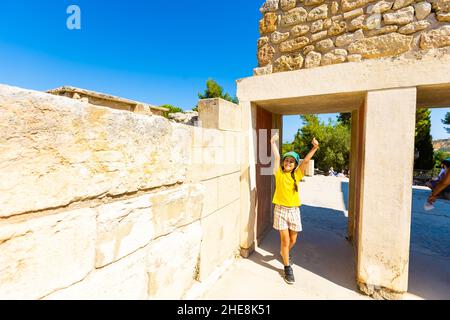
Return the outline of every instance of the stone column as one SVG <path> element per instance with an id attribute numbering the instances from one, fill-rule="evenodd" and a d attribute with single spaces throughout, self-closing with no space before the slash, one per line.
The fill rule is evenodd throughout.
<path id="1" fill-rule="evenodd" d="M 357 282 L 360 290 L 375 298 L 398 299 L 408 289 L 408 275 L 409 259 L 413 164 L 416 100 L 416 88 L 396 89 L 367 92 L 363 115 L 364 127 L 362 135 L 363 142 L 360 198 L 361 212 L 358 222 L 358 241 Z"/>
<path id="2" fill-rule="evenodd" d="M 255 245 L 255 229 L 256 213 L 255 209 L 256 203 L 256 120 L 256 106 L 250 102 L 240 101 L 241 113 L 242 134 L 241 184 L 241 201 L 240 240 L 241 256 L 246 258 L 254 251 Z"/>
<path id="3" fill-rule="evenodd" d="M 351 126 L 351 139 L 350 162 L 350 167 L 349 188 L 348 211 L 348 234 L 347 239 L 352 243 L 354 239 L 355 225 L 356 201 L 356 197 L 358 186 L 358 159 L 361 159 L 359 146 L 358 139 L 360 135 L 358 133 L 359 129 L 359 111 L 357 110 L 352 111 Z"/>

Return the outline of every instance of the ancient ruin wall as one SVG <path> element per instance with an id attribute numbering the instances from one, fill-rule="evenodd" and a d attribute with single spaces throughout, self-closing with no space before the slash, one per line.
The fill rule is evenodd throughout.
<path id="1" fill-rule="evenodd" d="M 206 129 L 171 122 L 163 117 L 143 115 L 93 105 L 81 101 L 39 92 L 0 85 L 0 225 L 0 299 L 178 299 L 205 280 L 219 267 L 239 251 L 240 175 L 239 153 L 240 121 L 239 107 L 219 99 L 200 102 L 199 113 Z M 227 113 L 226 117 L 220 112 L 223 108 Z"/>
<path id="2" fill-rule="evenodd" d="M 450 0 L 397 0 L 393 1 L 345 0 L 267 0 L 260 9 L 263 16 L 259 23 L 260 38 L 258 42 L 258 61 L 259 67 L 254 70 L 255 75 L 259 75 L 321 66 L 339 63 L 394 56 L 406 53 L 450 46 Z"/>

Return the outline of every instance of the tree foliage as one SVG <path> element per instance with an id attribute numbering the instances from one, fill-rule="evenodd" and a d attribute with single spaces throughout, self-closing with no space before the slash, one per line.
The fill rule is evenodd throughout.
<path id="1" fill-rule="evenodd" d="M 445 117 L 442 121 L 444 124 L 449 125 L 450 125 L 450 112 L 447 112 Z M 450 132 L 450 127 L 448 128 L 449 127 L 445 127 L 446 130 L 449 134 Z"/>
<path id="2" fill-rule="evenodd" d="M 160 107 L 167 108 L 170 110 L 165 112 L 164 112 L 163 116 L 167 118 L 170 113 L 174 113 L 183 112 L 183 109 L 180 108 L 172 105 L 166 104 L 165 105 L 161 105 Z"/>
<path id="3" fill-rule="evenodd" d="M 316 167 L 326 172 L 331 167 L 339 171 L 349 168 L 350 146 L 350 127 L 339 122 L 335 123 L 329 121 L 328 125 L 319 121 L 317 115 L 304 115 L 300 117 L 304 121 L 304 125 L 296 134 L 293 144 L 293 150 L 299 152 L 303 159 L 310 150 L 312 138 L 315 137 L 319 142 L 319 148 L 314 157 Z"/>
<path id="4" fill-rule="evenodd" d="M 347 126 L 351 126 L 351 113 L 340 113 L 337 117 L 338 122 L 342 124 Z"/>
<path id="5" fill-rule="evenodd" d="M 415 143 L 415 147 L 419 153 L 419 157 L 415 160 L 414 167 L 415 169 L 419 169 L 428 170 L 432 169 L 434 165 L 433 157 L 434 153 L 431 134 L 430 135 L 431 123 L 431 117 L 430 119 L 431 111 L 428 109 L 417 109 L 416 116 Z"/>
<path id="6" fill-rule="evenodd" d="M 198 93 L 199 100 L 200 99 L 221 98 L 228 101 L 238 104 L 238 99 L 225 92 L 224 93 L 223 87 L 219 85 L 216 81 L 212 79 L 208 79 L 206 83 L 206 90 L 205 88 L 203 95 L 202 93 Z"/>

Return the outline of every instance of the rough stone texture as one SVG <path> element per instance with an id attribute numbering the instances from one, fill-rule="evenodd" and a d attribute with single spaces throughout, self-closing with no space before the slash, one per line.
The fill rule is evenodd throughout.
<path id="1" fill-rule="evenodd" d="M 381 27 L 381 24 L 382 18 L 381 14 L 377 13 L 370 15 L 366 20 L 364 26 L 366 30 L 372 30 L 377 29 L 378 31 Z"/>
<path id="2" fill-rule="evenodd" d="M 108 195 L 112 196 L 181 182 L 185 179 L 189 153 L 189 127 L 171 122 L 164 118 L 156 116 L 151 117 L 103 107 L 98 107 L 75 100 L 38 92 L 0 85 L 0 103 L 2 111 L 0 116 L 0 201 L 2 208 L 0 215 L 4 217 L 32 211 L 64 206 L 73 202 Z M 22 201 L 25 193 L 28 201 Z"/>
<path id="3" fill-rule="evenodd" d="M 336 46 L 339 47 L 344 47 L 352 43 L 364 38 L 364 34 L 362 30 L 359 30 L 354 33 L 348 33 L 340 36 L 336 38 Z"/>
<path id="4" fill-rule="evenodd" d="M 448 46 L 450 46 L 450 26 L 443 26 L 443 27 L 424 33 L 421 34 L 420 45 L 421 49 L 430 49 L 443 47 Z"/>
<path id="5" fill-rule="evenodd" d="M 37 299 L 49 294 L 56 290 L 69 286 L 83 279 L 94 268 L 96 228 L 95 219 L 95 211 L 91 209 L 79 209 L 54 215 L 32 218 L 22 222 L 10 223 L 6 220 L 0 223 L 0 299 Z"/>
<path id="6" fill-rule="evenodd" d="M 368 31 L 367 34 L 368 37 L 376 36 L 385 34 L 389 34 L 397 31 L 399 27 L 395 25 L 387 25 L 389 26 L 384 26 L 379 29 L 376 29 Z"/>
<path id="7" fill-rule="evenodd" d="M 311 68 L 320 66 L 321 60 L 322 55 L 319 53 L 314 51 L 310 51 L 306 56 L 305 61 L 305 68 Z"/>
<path id="8" fill-rule="evenodd" d="M 324 26 L 323 24 L 323 20 L 318 20 L 314 22 L 311 25 L 311 33 L 316 33 L 314 32 L 322 31 Z"/>
<path id="9" fill-rule="evenodd" d="M 311 28 L 307 25 L 300 25 L 293 27 L 290 32 L 291 36 L 295 37 L 305 35 L 310 29 Z"/>
<path id="10" fill-rule="evenodd" d="M 324 4 L 311 10 L 308 14 L 307 17 L 307 21 L 314 21 L 319 19 L 323 19 L 327 18 L 328 14 L 328 5 Z"/>
<path id="11" fill-rule="evenodd" d="M 450 11 L 450 0 L 433 0 L 435 1 L 431 1 L 433 9 L 437 11 L 442 11 L 446 12 Z"/>
<path id="12" fill-rule="evenodd" d="M 283 27 L 287 27 L 289 26 L 296 25 L 302 22 L 305 22 L 307 17 L 308 13 L 304 8 L 299 7 L 291 10 L 287 12 L 284 16 L 282 16 L 280 25 Z"/>
<path id="13" fill-rule="evenodd" d="M 313 6 L 321 4 L 326 0 L 304 0 L 304 5 L 309 6 Z"/>
<path id="14" fill-rule="evenodd" d="M 277 26 L 277 22 L 278 16 L 274 13 L 270 12 L 265 14 L 263 19 L 260 20 L 259 27 L 260 34 L 263 34 L 270 33 L 276 30 Z"/>
<path id="15" fill-rule="evenodd" d="M 436 15 L 437 20 L 441 22 L 450 22 L 450 12 L 448 13 L 440 12 L 439 11 Z"/>
<path id="16" fill-rule="evenodd" d="M 419 22 L 414 22 L 404 26 L 399 29 L 398 28 L 398 33 L 405 34 L 411 34 L 419 31 L 425 29 L 431 25 L 431 23 L 427 21 L 417 21 Z"/>
<path id="17" fill-rule="evenodd" d="M 414 21 L 414 8 L 411 6 L 404 8 L 397 11 L 393 13 L 387 13 L 383 14 L 383 20 L 385 24 L 393 24 L 404 25 Z"/>
<path id="18" fill-rule="evenodd" d="M 269 43 L 269 37 L 265 36 L 260 38 L 259 37 L 257 44 L 258 49 L 259 49 L 265 45 Z"/>
<path id="19" fill-rule="evenodd" d="M 327 31 L 323 31 L 321 32 L 315 33 L 311 35 L 311 42 L 315 42 L 323 39 L 327 37 L 328 34 Z"/>
<path id="20" fill-rule="evenodd" d="M 319 52 L 324 53 L 334 48 L 334 44 L 332 40 L 330 39 L 326 39 L 318 42 L 317 41 L 316 48 Z"/>
<path id="21" fill-rule="evenodd" d="M 193 283 L 196 276 L 200 254 L 200 246 L 203 232 L 200 222 L 197 222 L 174 232 L 167 236 L 158 239 L 149 246 L 147 255 L 148 295 L 150 299 L 181 299 L 185 292 Z M 203 228 L 208 232 L 213 232 L 224 225 L 232 225 L 232 223 L 223 223 L 223 221 L 214 226 L 207 226 L 212 229 Z M 207 253 L 205 253 L 204 259 L 209 259 Z"/>
<path id="22" fill-rule="evenodd" d="M 281 8 L 283 11 L 287 11 L 296 7 L 296 1 L 298 0 L 280 0 L 280 4 Z"/>
<path id="23" fill-rule="evenodd" d="M 303 51 L 304 55 L 308 55 L 307 54 L 315 49 L 315 46 L 313 45 L 309 45 L 305 47 L 304 47 Z"/>
<path id="24" fill-rule="evenodd" d="M 321 65 L 327 65 L 345 62 L 347 55 L 347 51 L 344 49 L 335 49 L 330 52 L 322 56 Z"/>
<path id="25" fill-rule="evenodd" d="M 383 13 L 391 9 L 394 3 L 382 0 L 373 5 L 369 5 L 367 8 L 367 12 L 368 14 L 377 13 Z"/>
<path id="26" fill-rule="evenodd" d="M 303 58 L 300 54 L 295 54 L 291 55 L 285 55 L 276 60 L 274 66 L 274 71 L 276 72 L 289 71 L 300 69 L 302 67 L 304 59 Z"/>
<path id="27" fill-rule="evenodd" d="M 341 7 L 342 5 L 342 10 L 345 12 L 350 11 L 354 9 L 362 7 L 367 4 L 374 1 L 375 0 L 342 0 Z"/>
<path id="28" fill-rule="evenodd" d="M 268 12 L 273 12 L 278 10 L 279 4 L 279 0 L 266 0 L 264 4 L 261 6 L 260 11 L 263 15 L 264 14 Z"/>
<path id="29" fill-rule="evenodd" d="M 347 60 L 350 62 L 360 62 L 362 60 L 362 56 L 358 54 L 351 54 L 347 56 Z"/>
<path id="30" fill-rule="evenodd" d="M 282 33 L 277 31 L 271 34 L 271 42 L 274 44 L 278 44 L 284 41 L 288 38 L 290 33 L 288 32 Z"/>
<path id="31" fill-rule="evenodd" d="M 334 15 L 339 11 L 339 3 L 335 1 L 333 1 L 331 5 L 331 14 Z"/>
<path id="32" fill-rule="evenodd" d="M 393 5 L 392 9 L 395 10 L 405 7 L 416 1 L 414 0 L 395 0 L 394 4 Z"/>
<path id="33" fill-rule="evenodd" d="M 310 40 L 306 37 L 302 36 L 281 43 L 280 46 L 280 51 L 283 53 L 296 51 L 302 48 L 308 44 Z"/>
<path id="34" fill-rule="evenodd" d="M 432 7 L 430 3 L 426 2 L 421 2 L 414 5 L 416 18 L 419 20 L 425 19 L 430 13 Z"/>
<path id="35" fill-rule="evenodd" d="M 363 28 L 365 19 L 366 19 L 366 15 L 362 15 L 350 21 L 350 22 L 348 26 L 348 30 L 351 31 L 355 31 L 355 30 Z"/>
<path id="36" fill-rule="evenodd" d="M 362 8 L 359 8 L 348 12 L 346 12 L 343 14 L 343 18 L 347 20 L 347 19 L 351 19 L 359 16 L 364 14 L 364 12 Z"/>
<path id="37" fill-rule="evenodd" d="M 364 58 L 377 58 L 401 54 L 411 49 L 412 41 L 413 40 L 412 36 L 407 36 L 396 33 L 390 33 L 392 34 L 377 36 L 379 37 L 366 38 L 359 40 L 356 42 L 351 44 L 348 49 L 350 54 L 360 54 Z"/>
<path id="38" fill-rule="evenodd" d="M 182 123 L 188 125 L 195 125 L 195 124 L 198 120 L 198 112 L 194 111 L 188 111 L 184 112 L 172 113 L 168 115 L 168 118 L 178 123 Z"/>
<path id="39" fill-rule="evenodd" d="M 257 56 L 259 64 L 260 68 L 261 67 L 265 66 L 271 62 L 273 57 L 275 53 L 275 50 L 271 45 L 267 44 L 263 46 L 258 50 L 258 56 Z"/>
<path id="40" fill-rule="evenodd" d="M 334 36 L 339 35 L 345 32 L 347 28 L 347 25 L 345 21 L 341 21 L 337 22 L 333 22 L 331 26 L 328 30 L 328 35 L 330 36 Z"/>
<path id="41" fill-rule="evenodd" d="M 97 269 L 91 273 L 82 281 L 45 297 L 46 300 L 143 300 L 148 298 L 148 278 L 146 270 L 146 266 L 144 250 L 140 251 L 124 258 L 119 261 L 100 269 Z"/>
<path id="42" fill-rule="evenodd" d="M 266 65 L 265 67 L 259 67 L 254 69 L 254 75 L 257 76 L 268 74 L 271 74 L 273 71 L 273 67 L 270 63 L 270 65 Z"/>

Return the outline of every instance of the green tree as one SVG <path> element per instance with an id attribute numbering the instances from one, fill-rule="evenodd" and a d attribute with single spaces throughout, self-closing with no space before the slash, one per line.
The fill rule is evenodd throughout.
<path id="1" fill-rule="evenodd" d="M 200 99 L 221 98 L 228 101 L 238 104 L 238 99 L 225 92 L 225 94 L 223 88 L 223 87 L 219 85 L 216 81 L 212 79 L 208 79 L 206 83 L 206 90 L 205 88 L 203 95 L 202 93 L 198 93 L 199 100 Z M 198 106 L 197 106 L 192 110 L 197 111 L 198 111 Z"/>
<path id="2" fill-rule="evenodd" d="M 351 124 L 351 113 L 340 113 L 337 117 L 338 122 L 342 123 L 343 125 L 350 126 Z"/>
<path id="3" fill-rule="evenodd" d="M 350 127 L 339 122 L 333 124 L 330 120 L 328 124 L 320 122 L 316 115 L 304 115 L 300 117 L 304 121 L 304 126 L 297 132 L 293 144 L 293 149 L 300 153 L 301 157 L 303 157 L 308 153 L 311 148 L 311 141 L 314 136 L 319 142 L 320 146 L 314 157 L 316 167 L 326 172 L 331 167 L 339 171 L 349 168 L 350 146 Z"/>
<path id="4" fill-rule="evenodd" d="M 450 112 L 447 112 L 445 117 L 442 121 L 444 124 L 449 125 L 450 125 Z M 449 134 L 450 132 L 450 128 L 445 127 L 446 130 Z"/>
<path id="5" fill-rule="evenodd" d="M 164 104 L 166 105 L 162 105 L 159 107 L 167 108 L 170 110 L 165 112 L 164 112 L 163 116 L 167 118 L 170 113 L 174 113 L 183 112 L 183 109 L 176 107 L 172 105 Z"/>
<path id="6" fill-rule="evenodd" d="M 415 169 L 419 169 L 428 170 L 432 169 L 434 165 L 433 157 L 434 153 L 431 134 L 430 135 L 431 123 L 431 118 L 430 120 L 431 110 L 423 108 L 425 109 L 417 109 L 416 116 L 415 143 L 415 147 L 419 152 L 419 158 L 415 160 L 414 167 Z"/>

